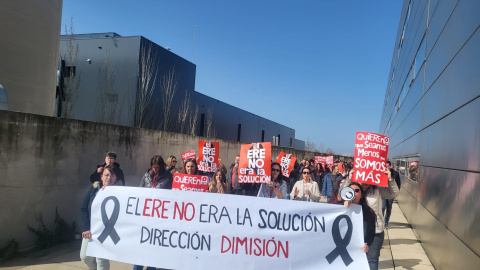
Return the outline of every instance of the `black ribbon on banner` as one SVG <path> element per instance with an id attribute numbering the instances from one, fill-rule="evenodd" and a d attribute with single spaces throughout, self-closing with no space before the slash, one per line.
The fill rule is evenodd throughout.
<path id="1" fill-rule="evenodd" d="M 326 257 L 326 258 L 330 265 L 339 255 L 347 267 L 353 260 L 346 249 L 351 239 L 353 226 L 350 217 L 346 215 L 340 215 L 334 220 L 332 228 L 332 234 L 333 238 L 336 248 L 330 253 Z M 347 223 L 347 231 L 344 238 L 341 237 L 339 224 L 342 219 L 345 219 Z"/>
<path id="2" fill-rule="evenodd" d="M 108 196 L 110 197 L 105 198 L 101 206 L 101 210 L 102 222 L 104 223 L 105 227 L 101 234 L 100 235 L 97 239 L 103 244 L 103 243 L 109 235 L 110 236 L 115 245 L 120 241 L 120 238 L 115 229 L 114 226 L 117 221 L 119 214 L 120 208 L 120 204 L 117 198 L 113 196 Z M 106 203 L 111 199 L 114 203 L 114 209 L 109 219 L 107 215 L 105 207 Z"/>

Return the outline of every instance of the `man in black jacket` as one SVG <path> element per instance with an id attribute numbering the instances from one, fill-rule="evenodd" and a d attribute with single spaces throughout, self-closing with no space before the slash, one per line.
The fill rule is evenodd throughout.
<path id="1" fill-rule="evenodd" d="M 383 199 L 383 202 L 382 211 L 385 217 L 385 228 L 389 229 L 388 228 L 388 223 L 390 218 L 393 201 L 393 199 Z M 397 184 L 399 190 L 400 190 L 401 184 L 399 173 L 392 168 L 391 163 L 390 161 L 387 161 L 387 169 L 389 169 L 391 173 L 391 178 L 395 180 Z M 385 209 L 386 211 L 386 216 L 385 213 Z"/>
<path id="2" fill-rule="evenodd" d="M 119 173 L 117 176 L 117 180 L 121 180 L 122 181 L 122 185 L 125 186 L 125 181 L 123 171 L 119 168 L 120 166 L 121 165 L 115 162 L 117 156 L 115 152 L 110 151 L 106 153 L 105 162 L 105 163 L 97 165 L 97 169 L 92 173 L 90 177 L 90 181 L 93 183 L 96 181 L 101 181 L 101 176 L 103 172 L 105 166 L 116 166 L 118 169 Z"/>

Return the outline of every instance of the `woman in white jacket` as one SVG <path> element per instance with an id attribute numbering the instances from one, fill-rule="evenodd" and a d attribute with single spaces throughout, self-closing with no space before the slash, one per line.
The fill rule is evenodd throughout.
<path id="1" fill-rule="evenodd" d="M 290 195 L 290 199 L 292 200 L 311 201 L 316 202 L 320 200 L 321 196 L 318 186 L 318 184 L 311 179 L 311 171 L 309 167 L 304 167 L 302 171 L 302 178 L 298 181 L 295 184 Z"/>
<path id="2" fill-rule="evenodd" d="M 382 205 L 383 199 L 393 199 L 399 195 L 399 190 L 395 180 L 391 178 L 391 174 L 390 170 L 387 170 L 383 173 L 386 173 L 388 177 L 388 186 L 386 187 L 374 186 L 369 184 L 361 183 L 362 188 L 365 192 L 365 194 L 368 206 L 375 212 L 376 216 L 376 224 L 374 241 L 369 248 L 367 255 L 368 262 L 371 270 L 374 269 L 378 269 L 378 263 L 380 254 L 380 250 L 382 247 L 384 239 L 384 219 L 382 211 Z M 352 181 L 352 174 L 356 171 L 352 169 L 346 182 L 345 186 L 349 186 Z"/>

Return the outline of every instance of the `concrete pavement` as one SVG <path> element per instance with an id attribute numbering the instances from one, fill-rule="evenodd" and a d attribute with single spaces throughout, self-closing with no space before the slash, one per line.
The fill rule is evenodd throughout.
<path id="1" fill-rule="evenodd" d="M 434 269 L 421 244 L 417 239 L 400 209 L 395 201 L 392 208 L 392 213 L 389 225 L 389 229 L 385 231 L 385 239 L 380 257 L 379 269 L 411 269 L 432 270 Z M 18 269 L 27 270 L 60 270 L 89 269 L 80 261 L 79 254 L 81 240 L 60 245 L 44 251 L 32 253 L 25 257 L 16 258 L 9 261 L 0 263 L 0 270 L 14 270 Z M 111 270 L 130 270 L 133 266 L 129 264 L 111 261 Z"/>

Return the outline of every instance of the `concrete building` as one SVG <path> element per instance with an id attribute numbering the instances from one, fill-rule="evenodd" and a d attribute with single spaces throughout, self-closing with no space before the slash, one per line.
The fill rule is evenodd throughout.
<path id="1" fill-rule="evenodd" d="M 397 202 L 421 241 L 428 255 L 436 269 L 477 269 L 480 262 L 480 236 L 478 229 L 480 214 L 480 204 L 478 198 L 480 191 L 480 80 L 478 75 L 480 60 L 480 15 L 480 1 L 470 0 L 439 0 L 423 1 L 405 0 L 393 54 L 383 113 L 379 132 L 391 138 L 389 156 L 401 174 L 403 188 Z"/>
<path id="2" fill-rule="evenodd" d="M 243 142 L 271 141 L 275 145 L 294 148 L 295 144 L 295 130 L 230 105 L 195 91 L 195 79 L 196 65 L 141 36 L 123 37 L 115 33 L 98 33 L 67 36 L 61 36 L 60 53 L 62 59 L 59 78 L 61 94 L 57 99 L 59 105 L 57 115 L 76 119 L 170 131 Z M 167 85 L 176 85 L 175 95 L 166 94 L 172 89 Z M 79 50 L 72 62 L 69 56 L 76 52 L 77 45 Z M 187 100 L 189 104 L 188 108 L 184 105 Z"/>
<path id="3" fill-rule="evenodd" d="M 17 1 L 0 1 L 0 8 L 0 97 L 0 108 L 15 111 L 52 116 L 54 111 L 54 106 L 56 86 L 56 73 L 58 60 L 59 38 L 61 28 L 62 0 L 53 0 L 37 1 L 19 0 Z"/>

